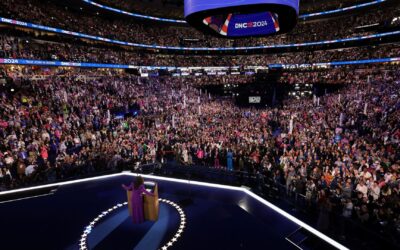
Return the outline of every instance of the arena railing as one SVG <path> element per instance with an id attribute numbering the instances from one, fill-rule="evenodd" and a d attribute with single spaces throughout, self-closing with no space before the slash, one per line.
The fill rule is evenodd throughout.
<path id="1" fill-rule="evenodd" d="M 400 30 L 375 34 L 331 40 L 320 41 L 289 44 L 263 45 L 261 46 L 235 47 L 186 47 L 168 46 L 154 45 L 135 43 L 111 39 L 67 30 L 22 21 L 0 17 L 0 23 L 8 24 L 9 25 L 22 27 L 35 30 L 40 30 L 65 35 L 77 37 L 101 42 L 139 48 L 150 49 L 157 49 L 171 51 L 192 51 L 196 52 L 207 51 L 217 51 L 234 52 L 238 51 L 247 52 L 250 50 L 281 49 L 288 48 L 298 48 L 322 45 L 330 45 L 353 42 L 367 41 L 373 39 L 382 39 L 382 38 L 400 35 Z"/>
<path id="2" fill-rule="evenodd" d="M 388 0 L 375 0 L 377 1 L 368 2 L 351 6 L 325 11 L 318 12 L 305 14 L 299 15 L 299 19 L 306 20 L 310 18 L 319 16 L 323 16 L 340 13 L 347 12 L 360 9 L 371 6 L 380 4 L 387 1 Z"/>
<path id="3" fill-rule="evenodd" d="M 156 70 L 166 70 L 170 71 L 179 70 L 189 70 L 194 67 L 197 70 L 201 69 L 208 70 L 206 69 L 222 70 L 237 69 L 239 66 L 222 66 L 218 67 L 210 66 L 187 67 L 167 66 L 143 66 L 133 65 L 115 64 L 93 63 L 75 62 L 53 61 L 44 60 L 24 59 L 0 58 L 0 65 L 29 65 L 42 66 L 65 67 L 97 68 L 124 69 Z M 323 62 L 308 64 L 271 64 L 263 66 L 245 66 L 244 71 L 251 69 L 261 68 L 264 69 L 280 68 L 285 69 L 304 68 L 325 67 L 336 66 L 359 65 L 367 64 L 390 63 L 400 62 L 400 57 L 393 58 L 384 58 L 360 60 L 346 61 L 341 61 Z"/>
<path id="4" fill-rule="evenodd" d="M 114 12 L 120 14 L 126 15 L 137 18 L 150 20 L 154 21 L 174 23 L 181 24 L 186 24 L 186 21 L 182 19 L 175 19 L 158 17 L 146 15 L 130 12 L 116 8 L 112 7 L 89 0 L 81 0 L 84 2 L 91 5 L 105 10 Z M 360 9 L 380 4 L 388 0 L 376 0 L 373 1 L 341 8 L 325 11 L 318 12 L 299 15 L 299 19 L 306 20 L 310 18 L 326 16 L 334 14 L 342 13 Z"/>

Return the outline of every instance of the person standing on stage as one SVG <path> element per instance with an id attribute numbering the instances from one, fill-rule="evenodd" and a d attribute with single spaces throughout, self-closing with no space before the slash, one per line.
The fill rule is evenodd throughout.
<path id="1" fill-rule="evenodd" d="M 123 188 L 128 191 L 132 191 L 131 195 L 132 215 L 133 223 L 138 224 L 144 222 L 143 198 L 143 193 L 153 196 L 153 194 L 147 191 L 144 186 L 144 182 L 143 177 L 139 176 L 128 186 L 122 184 Z"/>

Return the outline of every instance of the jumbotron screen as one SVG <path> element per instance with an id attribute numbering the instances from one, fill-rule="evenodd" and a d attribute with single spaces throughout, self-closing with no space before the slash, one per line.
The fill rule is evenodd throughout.
<path id="1" fill-rule="evenodd" d="M 188 23 L 198 29 L 206 33 L 222 37 L 234 37 L 232 38 L 246 37 L 265 36 L 288 32 L 296 26 L 299 9 L 299 0 L 248 0 L 244 1 L 230 0 L 222 0 L 218 1 L 212 0 L 185 0 L 185 18 Z"/>
<path id="2" fill-rule="evenodd" d="M 279 31 L 278 15 L 274 13 L 268 12 L 259 12 L 261 13 L 247 14 L 232 14 L 212 16 L 204 19 L 203 22 L 220 35 L 232 37 L 238 37 L 260 35 L 267 35 L 275 33 Z"/>

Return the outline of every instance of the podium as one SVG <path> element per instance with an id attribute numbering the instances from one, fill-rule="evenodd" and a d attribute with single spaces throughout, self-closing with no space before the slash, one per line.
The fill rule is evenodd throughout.
<path id="1" fill-rule="evenodd" d="M 159 208 L 158 191 L 158 187 L 157 183 L 153 182 L 144 182 L 144 185 L 147 191 L 152 193 L 155 196 L 146 195 L 148 194 L 143 194 L 143 208 L 144 216 L 145 220 L 153 221 L 157 221 L 158 220 Z M 127 196 L 129 215 L 132 216 L 132 214 L 131 193 L 133 191 L 127 191 Z"/>
<path id="2" fill-rule="evenodd" d="M 155 195 L 153 196 L 149 196 L 151 195 L 144 194 L 144 207 L 143 205 L 144 210 L 144 214 L 145 220 L 156 221 L 158 220 L 159 210 L 158 190 L 158 186 L 157 183 L 153 182 L 144 182 L 147 191 L 149 191 Z"/>

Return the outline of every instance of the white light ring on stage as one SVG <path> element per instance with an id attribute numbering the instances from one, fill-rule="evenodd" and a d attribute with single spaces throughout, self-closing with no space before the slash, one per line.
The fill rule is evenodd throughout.
<path id="1" fill-rule="evenodd" d="M 79 244 L 79 250 L 88 250 L 87 239 L 88 235 L 91 233 L 95 226 L 99 222 L 107 215 L 117 209 L 125 206 L 129 203 L 125 202 L 123 203 L 119 203 L 111 208 L 108 209 L 99 214 L 95 219 L 90 222 L 88 226 L 86 226 L 80 239 Z M 169 200 L 165 199 L 159 198 L 159 201 L 171 206 L 175 208 L 179 214 L 180 220 L 180 224 L 177 231 L 171 239 L 163 246 L 158 249 L 162 250 L 166 250 L 174 245 L 181 236 L 186 226 L 186 217 L 184 212 L 182 208 L 177 204 Z"/>
<path id="2" fill-rule="evenodd" d="M 158 249 L 163 250 L 167 250 L 170 246 L 171 248 L 176 241 L 177 243 L 178 238 L 180 238 L 186 226 L 186 217 L 184 212 L 182 208 L 177 204 L 169 200 L 165 199 L 160 199 L 159 197 L 159 201 L 162 202 L 166 203 L 174 207 L 177 211 L 180 217 L 180 224 L 178 229 L 174 235 L 169 242 L 168 242 L 163 246 Z"/>

